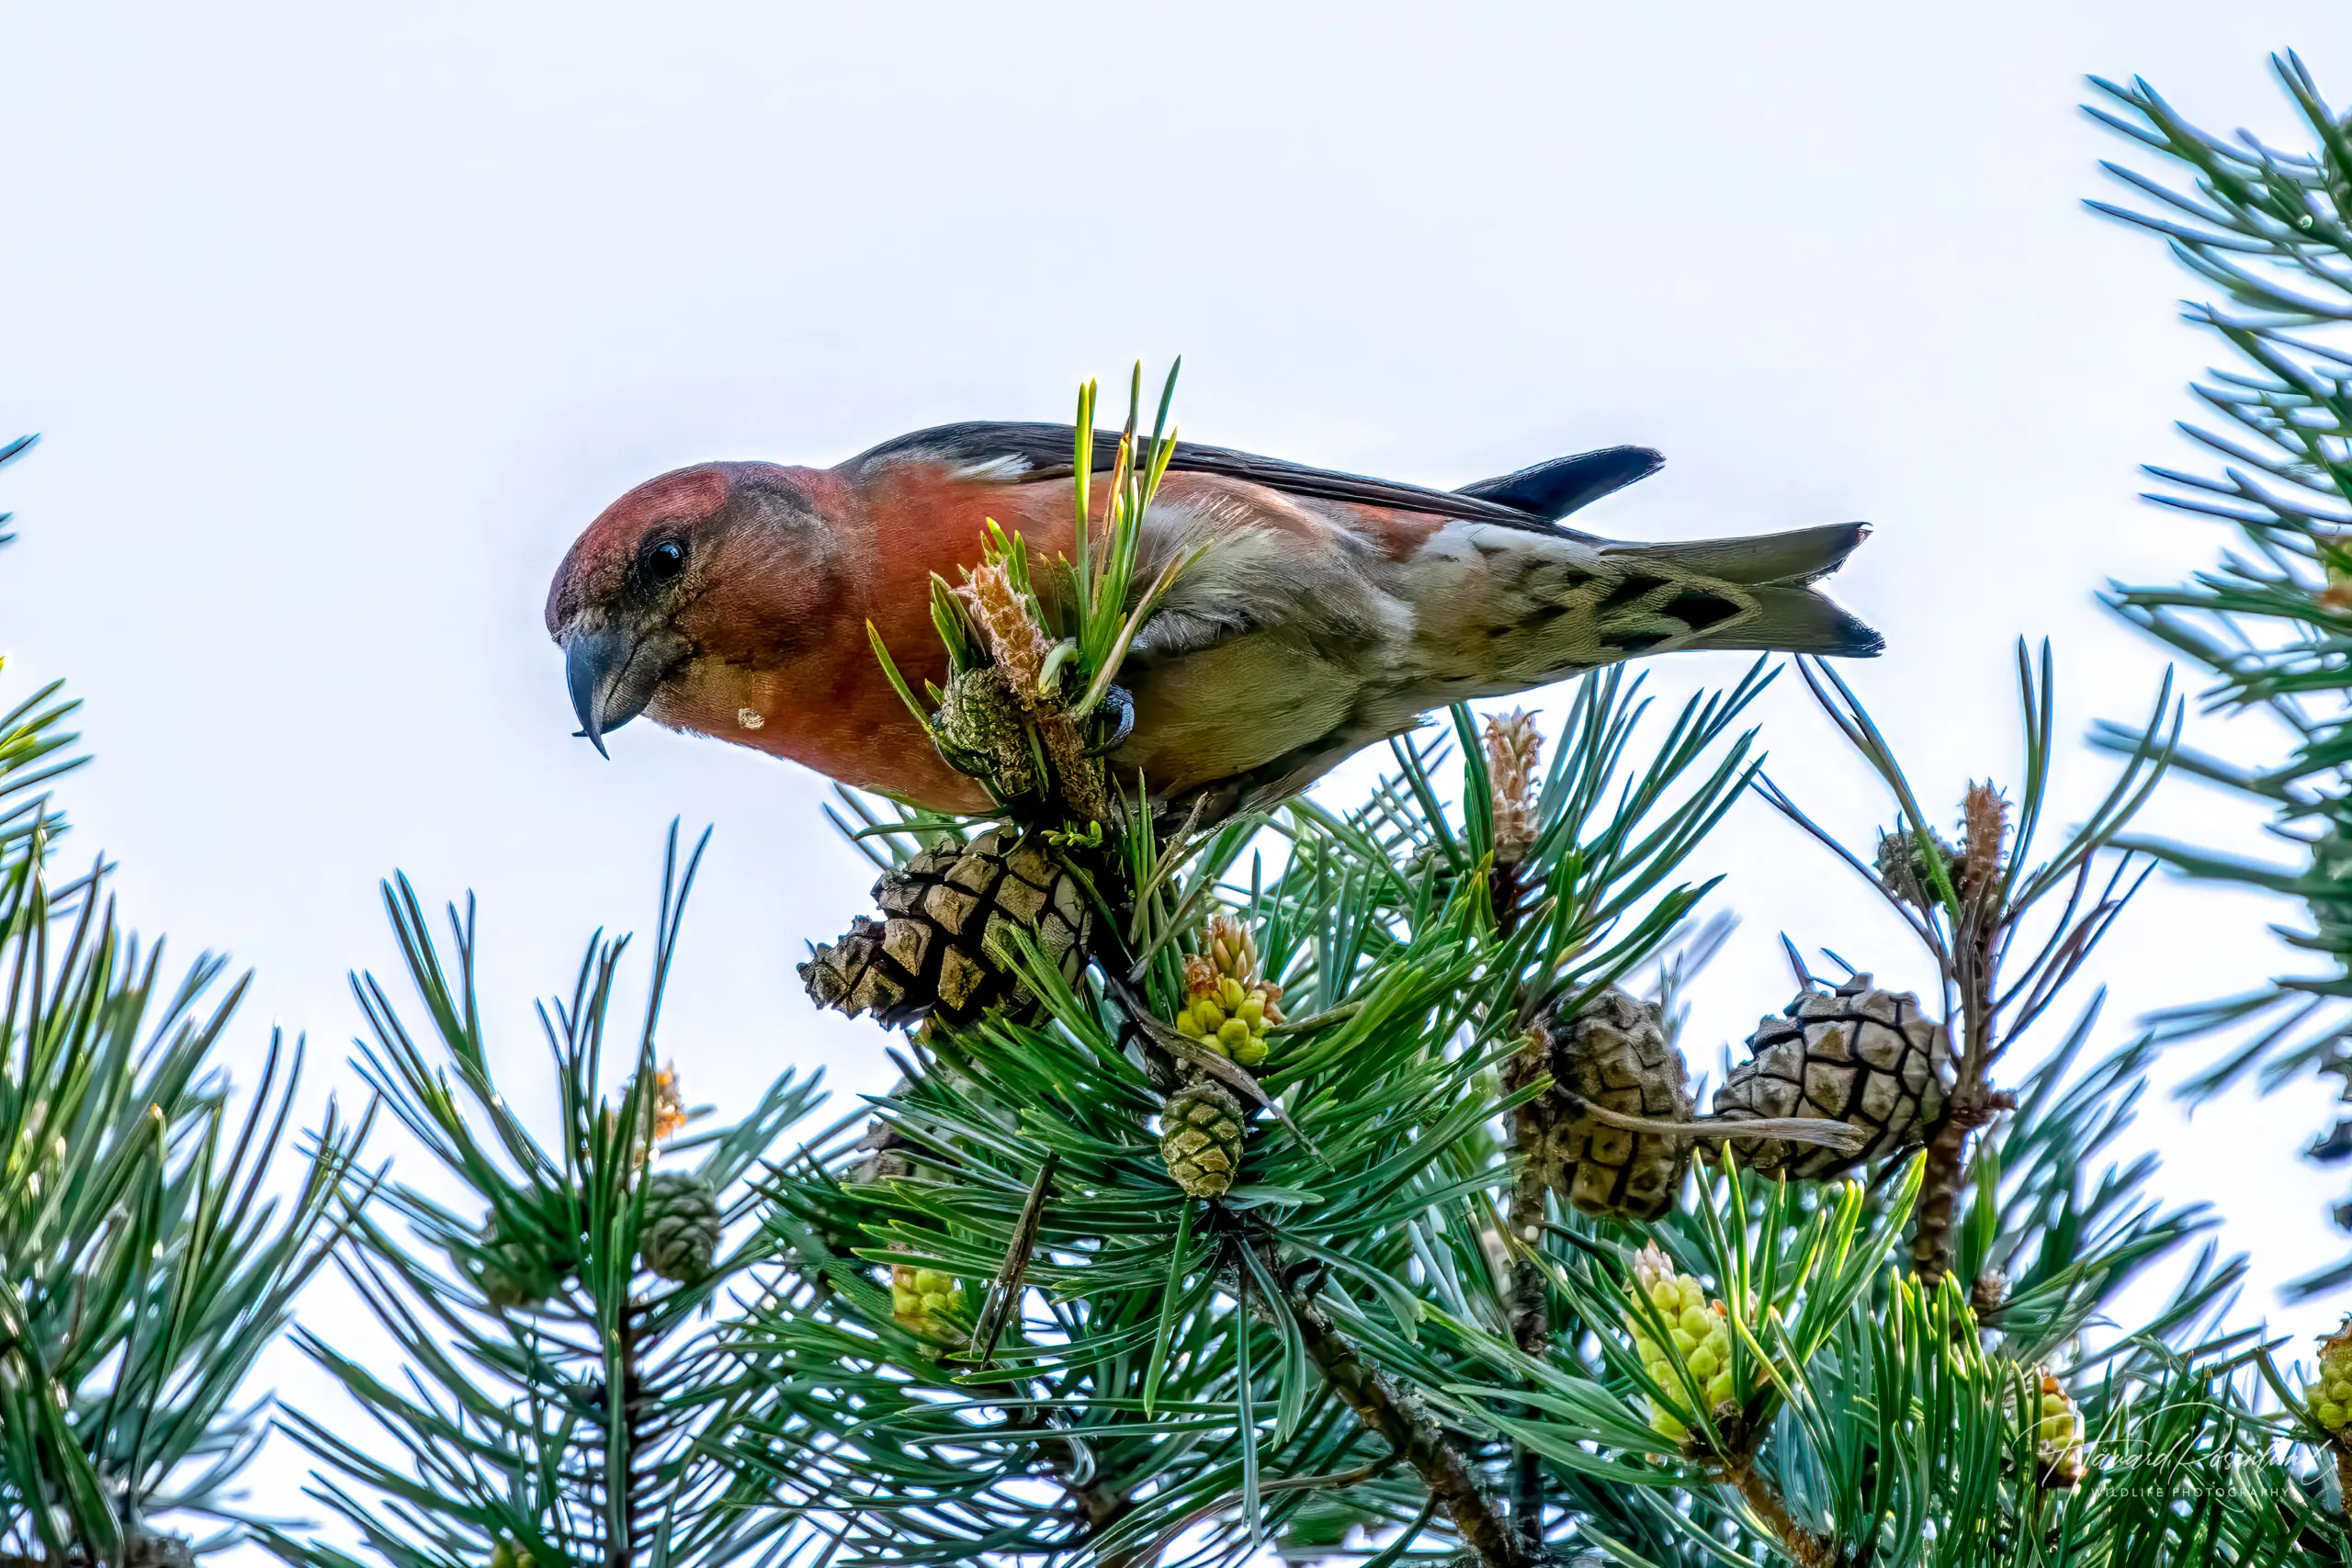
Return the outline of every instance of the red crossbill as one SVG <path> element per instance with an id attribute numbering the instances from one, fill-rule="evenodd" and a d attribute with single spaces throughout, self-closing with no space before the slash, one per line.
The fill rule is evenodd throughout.
<path id="1" fill-rule="evenodd" d="M 1838 566 L 1869 531 L 1857 523 L 1738 539 L 1645 545 L 1610 541 L 1558 525 L 1556 519 L 1657 469 L 1658 454 L 1627 446 L 1555 460 L 1448 492 L 1333 472 L 1210 446 L 1180 443 L 1144 525 L 1138 583 L 1171 557 L 1207 546 L 1139 630 L 1120 678 L 1134 697 L 1135 727 L 1111 761 L 1161 798 L 1261 804 L 1304 787 L 1345 757 L 1453 701 L 1509 695 L 1626 658 L 1690 648 L 1875 655 L 1882 638 L 1809 585 Z M 652 479 L 616 500 L 581 534 L 554 575 L 545 621 L 565 652 L 571 699 L 592 743 L 637 715 L 795 760 L 839 782 L 945 810 L 983 808 L 980 790 L 943 761 L 886 680 L 867 639 L 870 621 L 911 682 L 947 676 L 930 614 L 930 578 L 978 563 L 987 517 L 1046 558 L 1071 553 L 1074 522 L 1071 426 L 975 422 L 905 434 L 828 469 L 746 462 L 706 463 Z M 1110 470 L 1115 436 L 1099 435 L 1095 474 Z"/>

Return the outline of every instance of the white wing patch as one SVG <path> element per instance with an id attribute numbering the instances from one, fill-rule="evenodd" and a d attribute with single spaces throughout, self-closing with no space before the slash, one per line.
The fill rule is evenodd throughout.
<path id="1" fill-rule="evenodd" d="M 978 462 L 960 466 L 948 470 L 952 479 L 994 482 L 1007 482 L 1016 479 L 1030 471 L 1032 465 L 1027 458 L 1016 454 L 1004 454 Z"/>

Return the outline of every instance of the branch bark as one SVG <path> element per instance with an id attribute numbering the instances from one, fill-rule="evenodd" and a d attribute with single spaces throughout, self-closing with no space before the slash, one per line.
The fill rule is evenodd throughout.
<path id="1" fill-rule="evenodd" d="M 1285 1303 L 1318 1370 L 1367 1428 L 1386 1441 L 1420 1476 L 1462 1538 L 1487 1568 L 1535 1568 L 1540 1561 L 1489 1495 L 1473 1468 L 1430 1414 L 1400 1394 L 1389 1379 L 1367 1363 L 1311 1296 L 1295 1286 L 1285 1286 Z"/>
<path id="2" fill-rule="evenodd" d="M 1507 1222 L 1516 1256 L 1512 1264 L 1508 1310 L 1513 1339 L 1522 1353 L 1538 1359 L 1549 1352 L 1551 1326 L 1545 1276 L 1536 1256 L 1546 1219 L 1547 1185 L 1538 1157 L 1549 1131 L 1550 1114 L 1540 1102 L 1529 1102 L 1513 1112 L 1513 1143 L 1520 1163 L 1510 1201 Z M 1514 1443 L 1511 1516 L 1526 1551 L 1540 1556 L 1543 1551 L 1544 1487 L 1542 1457 L 1522 1444 Z"/>
<path id="3" fill-rule="evenodd" d="M 1740 1449 L 1719 1461 L 1719 1475 L 1725 1483 L 1732 1485 L 1762 1520 L 1782 1551 L 1804 1568 L 1829 1568 L 1836 1559 L 1832 1542 L 1797 1521 L 1768 1478 L 1756 1470 L 1752 1455 Z"/>
<path id="4" fill-rule="evenodd" d="M 1996 992 L 2001 912 L 1989 906 L 1989 884 L 1981 880 L 1966 892 L 1967 902 L 1955 933 L 1955 960 L 1951 974 L 1962 1002 L 1960 1058 L 1944 1120 L 1929 1142 L 1914 1222 L 1912 1261 L 1915 1274 L 1930 1291 L 1939 1286 L 1951 1266 L 1951 1240 L 1959 1193 L 1966 1180 L 1969 1138 L 1990 1119 L 1993 1097 L 1987 1088 L 1987 1074 L 1996 1054 Z"/>
<path id="5" fill-rule="evenodd" d="M 605 1568 L 631 1568 L 645 1542 L 639 1538 L 651 1527 L 639 1517 L 639 1487 L 644 1476 L 639 1466 L 644 1452 L 645 1423 L 650 1414 L 644 1398 L 639 1363 L 640 1338 L 647 1304 L 632 1298 L 622 1314 L 616 1355 L 617 1386 L 607 1386 L 608 1441 L 620 1444 L 619 1455 L 607 1454 L 607 1483 L 617 1494 L 607 1500 Z"/>
<path id="6" fill-rule="evenodd" d="M 1532 1255 L 1541 1239 L 1545 1217 L 1546 1187 L 1533 1168 L 1528 1129 L 1532 1117 L 1524 1106 L 1517 1114 L 1517 1137 L 1521 1154 L 1530 1157 L 1518 1173 L 1510 1206 L 1509 1224 L 1514 1242 L 1529 1250 L 1513 1262 L 1509 1309 L 1513 1339 L 1523 1353 L 1539 1359 L 1548 1353 L 1551 1333 L 1548 1296 L 1543 1269 Z M 1544 1539 L 1544 1483 L 1541 1456 L 1522 1444 L 1514 1444 L 1512 1518 L 1522 1542 L 1531 1554 L 1541 1554 Z"/>
<path id="7" fill-rule="evenodd" d="M 1967 1145 L 1973 1126 L 1956 1102 L 1928 1147 L 1920 1193 L 1916 1211 L 1912 1255 L 1913 1270 L 1923 1285 L 1933 1291 L 1951 1269 L 1951 1239 L 1959 1190 L 1965 1178 Z"/>

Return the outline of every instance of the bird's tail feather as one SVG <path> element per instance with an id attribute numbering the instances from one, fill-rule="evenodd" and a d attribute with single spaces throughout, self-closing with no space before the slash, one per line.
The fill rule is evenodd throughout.
<path id="1" fill-rule="evenodd" d="M 1657 559 L 1690 575 L 1752 586 L 1808 584 L 1836 570 L 1871 532 L 1868 524 L 1856 523 L 1816 526 L 1766 536 L 1645 545 L 1611 545 L 1606 553 L 1610 558 Z"/>
<path id="2" fill-rule="evenodd" d="M 1811 586 L 1840 566 L 1871 531 L 1865 524 L 1823 525 L 1769 536 L 1643 545 L 1611 544 L 1601 551 L 1602 567 L 1622 572 L 1599 603 L 1600 640 L 1623 654 L 1675 648 L 1805 653 L 1846 657 L 1873 657 L 1884 648 L 1882 636 Z"/>
<path id="3" fill-rule="evenodd" d="M 1718 634 L 1703 637 L 1685 646 L 1700 649 L 1775 651 L 1841 657 L 1874 657 L 1884 649 L 1883 637 L 1825 595 L 1810 588 L 1770 585 L 1750 589 L 1756 604 L 1755 614 L 1726 626 Z"/>

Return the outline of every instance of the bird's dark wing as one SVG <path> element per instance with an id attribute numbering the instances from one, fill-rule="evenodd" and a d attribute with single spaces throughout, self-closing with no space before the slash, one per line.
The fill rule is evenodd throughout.
<path id="1" fill-rule="evenodd" d="M 1474 520 L 1564 537 L 1590 537 L 1549 522 L 1550 514 L 1516 502 L 1539 497 L 1548 505 L 1564 485 L 1530 482 L 1523 492 L 1508 488 L 1530 476 L 1548 474 L 1564 464 L 1591 463 L 1617 453 L 1641 452 L 1654 468 L 1657 456 L 1639 448 L 1620 448 L 1545 465 L 1453 492 L 1319 468 L 1215 446 L 1179 441 L 1169 467 L 1173 470 L 1218 475 L 1263 485 L 1290 494 Z M 1003 483 L 1024 483 L 1072 477 L 1075 427 L 1043 423 L 971 422 L 917 431 L 877 446 L 852 461 L 859 468 L 893 461 L 936 460 L 983 471 L 999 465 Z M 1107 473 L 1116 457 L 1117 432 L 1096 432 L 1093 463 L 1096 474 Z M 1595 479 L 1586 476 L 1581 497 L 1560 509 L 1565 512 L 1640 476 L 1636 472 L 1594 489 Z"/>

